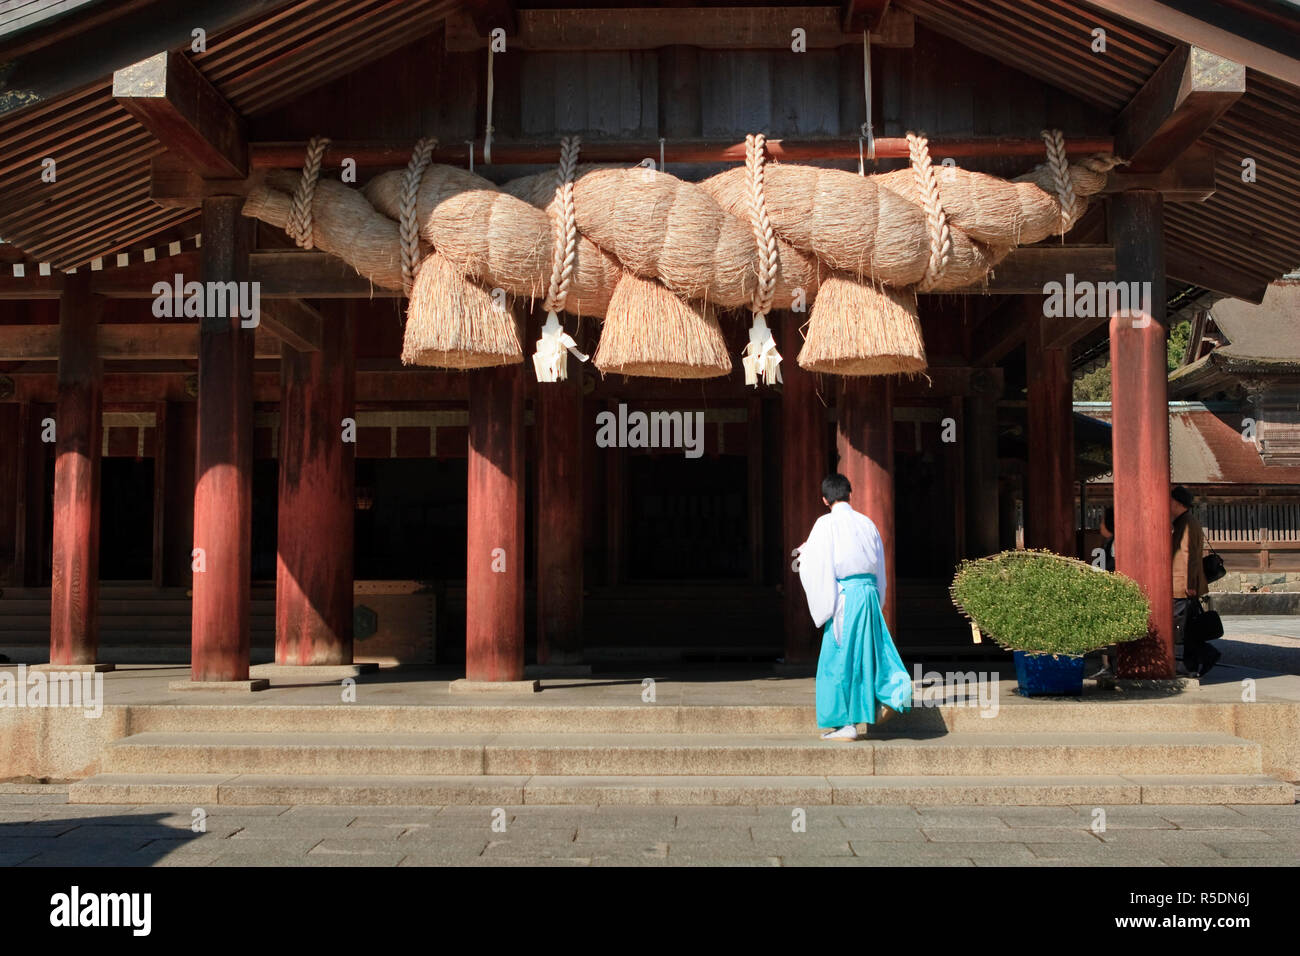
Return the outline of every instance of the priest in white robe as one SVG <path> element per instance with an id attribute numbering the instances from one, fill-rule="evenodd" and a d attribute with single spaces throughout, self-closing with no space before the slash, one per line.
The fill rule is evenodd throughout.
<path id="1" fill-rule="evenodd" d="M 828 476 L 822 483 L 823 503 L 832 509 L 816 521 L 807 541 L 798 548 L 799 572 L 814 623 L 824 629 L 816 677 L 816 706 L 818 726 L 831 729 L 823 739 L 856 740 L 858 723 L 874 724 L 880 702 L 900 713 L 910 708 L 912 694 L 911 681 L 890 636 L 881 609 L 887 586 L 883 544 L 875 524 L 866 516 L 853 510 L 849 503 L 851 484 L 842 474 Z"/>

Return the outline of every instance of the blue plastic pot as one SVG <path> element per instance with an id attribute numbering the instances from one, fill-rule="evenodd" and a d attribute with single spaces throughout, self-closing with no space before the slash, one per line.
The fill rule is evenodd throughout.
<path id="1" fill-rule="evenodd" d="M 1084 675 L 1084 657 L 1046 654 L 1032 654 L 1021 651 L 1013 651 L 1019 693 L 1026 696 L 1054 695 L 1061 696 L 1078 696 L 1082 694 Z"/>

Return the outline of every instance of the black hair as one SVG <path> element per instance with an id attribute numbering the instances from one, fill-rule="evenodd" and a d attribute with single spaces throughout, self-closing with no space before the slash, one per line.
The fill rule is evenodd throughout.
<path id="1" fill-rule="evenodd" d="M 837 473 L 827 476 L 823 481 L 821 487 L 822 495 L 830 505 L 840 501 L 848 501 L 851 493 L 851 486 L 849 480 L 841 474 Z"/>
<path id="2" fill-rule="evenodd" d="M 1174 488 L 1171 493 L 1171 497 L 1190 510 L 1194 504 L 1194 500 L 1193 496 L 1189 490 L 1180 484 Z"/>
<path id="3" fill-rule="evenodd" d="M 1105 508 L 1103 522 L 1107 528 L 1113 535 L 1115 530 L 1115 515 L 1113 506 Z"/>

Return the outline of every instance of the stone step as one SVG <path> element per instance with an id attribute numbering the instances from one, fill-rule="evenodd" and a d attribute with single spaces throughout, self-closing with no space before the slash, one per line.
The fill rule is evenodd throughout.
<path id="1" fill-rule="evenodd" d="M 492 806 L 621 804 L 626 805 L 1000 805 L 1004 806 L 1176 804 L 1293 804 L 1295 787 L 1262 775 L 930 776 L 637 776 L 417 775 L 389 776 L 194 773 L 173 775 L 101 773 L 69 786 L 70 804 L 166 804 L 192 806 L 244 805 L 431 806 L 466 805 Z"/>
<path id="2" fill-rule="evenodd" d="M 477 733 L 487 725 L 496 733 L 617 733 L 764 734 L 816 735 L 815 709 L 810 705 L 769 704 L 685 705 L 670 704 L 586 705 L 519 703 L 499 698 L 487 709 L 482 703 L 427 706 L 377 705 L 261 705 L 251 708 L 196 704 L 181 708 L 169 704 L 129 706 L 129 726 L 136 732 L 226 732 Z M 1235 706 L 1230 703 L 1170 704 L 1149 701 L 1119 702 L 1028 701 L 1016 698 L 1000 706 L 994 718 L 983 717 L 979 708 L 963 706 L 919 707 L 905 714 L 891 714 L 869 731 L 871 736 L 930 733 L 1173 732 L 1233 732 Z M 1290 705 L 1256 703 L 1251 708 L 1285 708 Z M 630 685 L 630 694 L 639 698 L 640 684 Z"/>
<path id="3" fill-rule="evenodd" d="M 637 734 L 531 734 L 157 733 L 145 732 L 114 741 L 103 752 L 100 769 L 107 773 L 224 773 L 428 775 L 627 775 L 802 776 L 1173 774 L 1183 773 L 1258 774 L 1262 767 L 1260 745 L 1226 734 L 1198 733 L 945 734 L 921 738 L 894 737 L 843 743 L 803 735 Z"/>

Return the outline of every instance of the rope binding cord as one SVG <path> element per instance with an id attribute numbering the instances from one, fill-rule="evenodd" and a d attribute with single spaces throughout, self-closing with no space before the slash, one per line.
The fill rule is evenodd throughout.
<path id="1" fill-rule="evenodd" d="M 555 382 L 567 379 L 567 354 L 572 354 L 584 363 L 590 357 L 578 350 L 576 341 L 564 330 L 558 313 L 564 310 L 576 260 L 578 239 L 574 198 L 574 183 L 581 138 L 572 135 L 562 140 L 555 195 L 556 214 L 555 225 L 556 238 L 547 295 L 543 305 L 548 314 L 533 359 L 538 382 Z"/>
<path id="2" fill-rule="evenodd" d="M 1053 183 L 1061 209 L 1060 234 L 1063 238 L 1077 220 L 1074 214 L 1076 198 L 1070 174 L 1064 135 L 1060 129 L 1044 130 L 1040 133 L 1046 145 L 1048 167 L 1052 175 Z"/>
<path id="3" fill-rule="evenodd" d="M 759 379 L 769 385 L 782 382 L 779 366 L 782 360 L 771 331 L 766 322 L 766 316 L 771 309 L 776 287 L 779 258 L 777 239 L 766 208 L 764 168 L 766 156 L 766 137 L 762 134 L 749 134 L 746 139 L 746 163 L 751 223 L 758 249 L 758 282 L 751 307 L 754 318 L 742 359 L 746 384 L 757 386 Z"/>
<path id="4" fill-rule="evenodd" d="M 293 195 L 291 209 L 285 228 L 286 232 L 300 248 L 307 250 L 314 248 L 312 206 L 325 150 L 331 140 L 322 136 L 316 136 L 309 141 L 300 180 Z"/>
<path id="5" fill-rule="evenodd" d="M 936 175 L 930 157 L 927 139 L 924 134 L 918 134 L 908 131 L 907 136 L 909 146 L 911 166 L 926 217 L 930 243 L 929 256 L 923 276 L 916 288 L 919 293 L 929 291 L 941 280 L 951 258 L 953 246 L 951 232 L 947 216 L 943 208 Z"/>
<path id="6" fill-rule="evenodd" d="M 417 141 L 403 178 L 400 197 L 399 220 L 399 239 L 401 247 L 401 265 L 404 290 L 409 298 L 420 256 L 418 222 L 416 216 L 416 198 L 425 171 L 431 160 L 438 141 L 431 137 L 425 137 Z"/>
<path id="7" fill-rule="evenodd" d="M 492 122 L 493 114 L 494 84 L 494 51 L 491 43 L 489 43 L 488 51 L 486 95 L 486 109 L 485 138 L 483 152 L 483 161 L 486 166 L 491 164 L 491 150 L 494 127 Z"/>
<path id="8" fill-rule="evenodd" d="M 865 142 L 866 148 L 866 159 L 875 164 L 876 158 L 876 152 L 872 119 L 872 97 L 871 74 L 870 39 L 869 31 L 863 30 L 865 119 L 860 129 L 859 146 L 859 158 L 858 171 L 859 175 L 866 176 L 863 151 Z"/>

